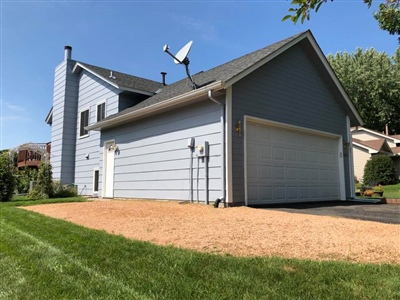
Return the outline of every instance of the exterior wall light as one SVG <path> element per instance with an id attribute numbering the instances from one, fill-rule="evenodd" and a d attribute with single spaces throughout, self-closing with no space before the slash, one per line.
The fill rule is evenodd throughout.
<path id="1" fill-rule="evenodd" d="M 242 130 L 242 121 L 240 120 L 238 120 L 236 124 L 235 131 L 237 132 L 238 136 L 241 136 Z"/>

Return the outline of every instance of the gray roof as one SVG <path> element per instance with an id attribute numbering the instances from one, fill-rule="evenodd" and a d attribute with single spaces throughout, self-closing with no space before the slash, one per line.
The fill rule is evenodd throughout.
<path id="1" fill-rule="evenodd" d="M 195 83 L 201 87 L 217 81 L 228 81 L 276 51 L 306 32 L 306 31 L 285 39 L 261 49 L 250 53 L 204 72 L 200 72 L 192 76 Z M 116 114 L 110 116 L 101 122 L 113 119 L 139 109 L 156 104 L 177 96 L 193 91 L 192 85 L 187 78 L 184 79 L 170 85 L 163 87 L 161 91 L 155 95 L 147 99 L 132 107 L 126 109 Z"/>
<path id="2" fill-rule="evenodd" d="M 100 77 L 107 81 L 112 82 L 122 89 L 132 89 L 137 90 L 154 93 L 158 90 L 163 87 L 162 83 L 147 79 L 127 74 L 116 71 L 95 66 L 86 63 L 80 62 L 76 62 L 96 74 Z M 110 78 L 111 70 L 115 78 Z"/>

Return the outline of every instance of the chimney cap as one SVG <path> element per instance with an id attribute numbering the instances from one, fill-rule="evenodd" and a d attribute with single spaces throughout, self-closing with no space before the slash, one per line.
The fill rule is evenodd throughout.
<path id="1" fill-rule="evenodd" d="M 63 48 L 66 50 L 72 50 L 72 47 L 67 45 Z"/>

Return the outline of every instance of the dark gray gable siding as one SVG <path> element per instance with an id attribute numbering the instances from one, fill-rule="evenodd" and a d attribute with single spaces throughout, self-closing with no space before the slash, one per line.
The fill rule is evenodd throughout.
<path id="1" fill-rule="evenodd" d="M 346 116 L 326 83 L 321 77 L 319 72 L 310 60 L 302 46 L 298 44 L 280 55 L 265 65 L 233 85 L 232 108 L 232 120 L 234 125 L 238 119 L 244 121 L 244 115 L 248 115 L 261 118 L 341 135 L 346 138 Z M 243 203 L 245 198 L 244 191 L 244 136 L 239 137 L 233 130 L 232 147 L 233 175 L 232 173 L 234 202 Z M 344 153 L 345 169 L 346 176 L 349 172 L 348 153 Z M 346 186 L 346 194 L 349 195 L 349 186 Z M 348 185 L 350 178 L 346 177 L 346 181 Z"/>
<path id="2" fill-rule="evenodd" d="M 52 131 L 51 136 L 52 145 L 51 154 L 51 162 L 53 169 L 53 178 L 67 184 L 74 182 L 75 157 L 76 129 L 77 99 L 78 89 L 78 78 L 71 72 L 76 61 L 68 60 L 63 62 L 56 68 L 55 73 L 53 104 Z"/>
<path id="3" fill-rule="evenodd" d="M 82 192 L 82 195 L 93 195 L 93 175 L 94 169 L 100 168 L 99 150 L 100 142 L 100 132 L 94 131 L 89 132 L 89 137 L 79 137 L 80 119 L 80 112 L 89 108 L 89 125 L 96 123 L 97 104 L 106 101 L 106 115 L 113 114 L 118 111 L 118 102 L 120 90 L 98 78 L 94 75 L 84 70 L 79 77 L 79 99 L 76 120 L 74 125 L 77 133 L 74 137 L 76 141 L 75 168 L 75 182 L 78 186 L 79 192 Z M 89 160 L 85 157 L 89 153 Z"/>
<path id="4" fill-rule="evenodd" d="M 221 187 L 222 168 L 221 163 L 221 107 L 209 100 L 190 106 L 131 123 L 101 132 L 101 146 L 108 140 L 114 140 L 120 150 L 115 154 L 114 179 L 114 197 L 130 198 L 169 199 L 189 200 L 190 190 L 189 172 L 190 160 L 190 150 L 187 146 L 188 139 L 193 137 L 197 146 L 207 141 L 210 143 L 209 185 L 210 189 L 210 201 L 222 196 Z M 204 201 L 205 197 L 204 162 L 194 156 L 194 169 L 193 173 L 194 179 L 194 199 L 197 200 L 197 168 L 199 165 L 199 200 Z M 100 165 L 102 165 L 103 155 L 101 147 Z M 100 169 L 100 179 L 102 180 L 103 170 Z"/>
<path id="5" fill-rule="evenodd" d="M 305 33 L 303 32 L 263 48 L 247 54 L 243 56 L 218 66 L 204 72 L 199 72 L 192 76 L 196 84 L 202 87 L 219 80 L 226 81 L 234 77 L 252 66 L 266 57 Z M 192 85 L 189 80 L 186 78 L 164 87 L 155 95 L 136 105 L 106 119 L 113 119 L 133 111 L 159 103 L 189 92 L 193 90 Z"/>

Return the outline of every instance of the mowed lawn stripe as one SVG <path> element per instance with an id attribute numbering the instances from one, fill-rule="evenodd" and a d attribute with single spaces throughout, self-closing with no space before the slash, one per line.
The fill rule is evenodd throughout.
<path id="1" fill-rule="evenodd" d="M 279 258 L 243 258 L 213 255 L 169 247 L 156 246 L 146 242 L 131 241 L 125 238 L 86 228 L 61 220 L 57 220 L 35 213 L 0 204 L 1 231 L 0 250 L 1 269 L 0 274 L 0 297 L 6 299 L 322 299 L 395 299 L 400 297 L 400 282 L 398 278 L 400 266 L 392 265 L 353 264 L 345 262 L 320 262 Z"/>

